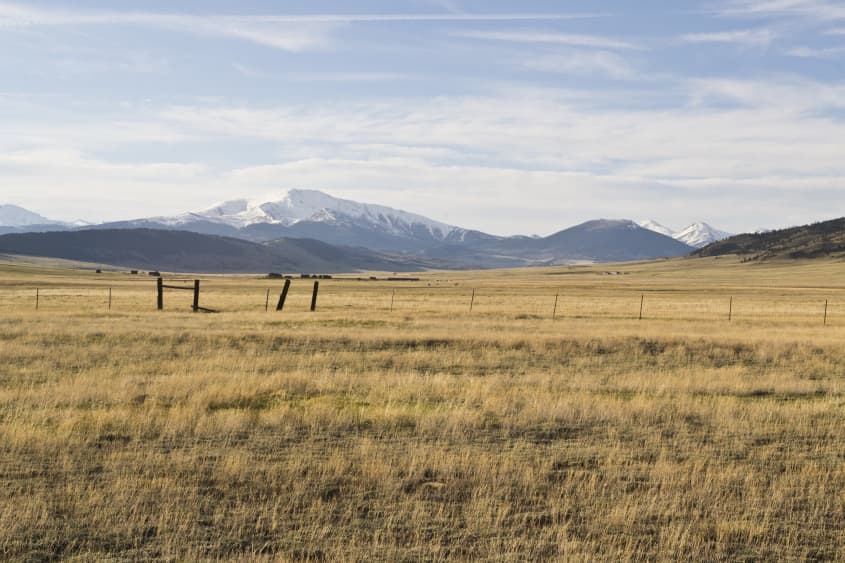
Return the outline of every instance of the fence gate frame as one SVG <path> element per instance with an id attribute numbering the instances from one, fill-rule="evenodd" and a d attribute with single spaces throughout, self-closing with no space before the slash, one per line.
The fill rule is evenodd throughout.
<path id="1" fill-rule="evenodd" d="M 187 291 L 193 291 L 192 311 L 196 312 L 202 311 L 209 312 L 212 310 L 199 307 L 200 279 L 193 279 L 193 286 L 186 286 L 166 285 L 162 277 L 157 277 L 157 310 L 162 311 L 164 307 L 164 303 L 163 299 L 164 293 L 164 289 L 180 290 Z M 169 280 L 173 282 L 188 282 L 192 280 L 180 280 Z"/>

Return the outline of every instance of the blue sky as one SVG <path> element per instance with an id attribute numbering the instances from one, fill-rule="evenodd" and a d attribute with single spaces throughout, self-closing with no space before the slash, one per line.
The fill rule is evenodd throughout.
<path id="1" fill-rule="evenodd" d="M 16 203 L 56 219 L 108 220 L 177 213 L 236 198 L 263 199 L 288 188 L 317 188 L 336 196 L 389 205 L 494 234 L 547 234 L 593 217 L 655 219 L 677 229 L 699 219 L 731 231 L 792 225 L 845 215 L 845 3 L 822 0 L 578 1 L 455 0 L 260 2 L 4 2 L 0 4 L 0 203 Z"/>

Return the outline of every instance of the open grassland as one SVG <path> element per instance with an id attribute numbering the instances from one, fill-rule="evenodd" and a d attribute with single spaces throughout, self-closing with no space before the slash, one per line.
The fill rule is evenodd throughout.
<path id="1" fill-rule="evenodd" d="M 215 314 L 190 314 L 190 292 L 168 292 L 163 313 L 155 312 L 155 285 L 150 278 L 9 265 L 0 268 L 0 559 L 41 561 L 67 558 L 137 560 L 584 560 L 844 560 L 845 551 L 845 263 L 745 264 L 726 258 L 523 271 L 422 274 L 420 282 L 322 280 L 317 313 L 307 313 L 311 282 L 296 280 L 284 313 L 272 311 L 282 283 L 250 277 L 203 278 L 201 305 L 221 310 Z M 829 301 L 828 324 L 823 326 L 824 300 Z M 270 313 L 263 309 L 270 288 Z"/>

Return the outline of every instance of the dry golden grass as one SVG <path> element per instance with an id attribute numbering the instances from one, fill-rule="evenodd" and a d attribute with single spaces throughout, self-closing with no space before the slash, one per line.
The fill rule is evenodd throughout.
<path id="1" fill-rule="evenodd" d="M 0 558 L 14 560 L 401 560 L 845 560 L 845 349 L 845 265 L 834 262 L 752 265 L 726 259 L 503 272 L 430 273 L 414 284 L 343 280 L 322 281 L 318 313 L 307 313 L 310 283 L 296 280 L 285 312 L 271 311 L 281 283 L 249 277 L 204 277 L 201 304 L 221 310 L 218 314 L 191 314 L 189 293 L 167 293 L 165 313 L 154 312 L 155 292 L 151 278 L 0 265 Z M 824 300 L 830 301 L 828 326 L 822 326 Z M 264 313 L 265 290 L 272 289 L 270 313 Z M 729 298 L 734 297 L 734 320 L 726 321 Z M 113 287 L 113 309 L 107 310 L 107 287 Z M 636 321 L 643 293 L 645 320 Z M 40 287 L 39 311 L 34 310 L 35 287 Z M 558 319 L 550 318 L 559 291 Z"/>

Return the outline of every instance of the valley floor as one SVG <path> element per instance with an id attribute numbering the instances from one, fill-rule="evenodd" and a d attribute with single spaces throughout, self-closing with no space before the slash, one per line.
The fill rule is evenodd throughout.
<path id="1" fill-rule="evenodd" d="M 845 560 L 845 349 L 845 264 L 835 262 L 748 264 L 725 258 L 532 270 L 422 274 L 417 282 L 322 280 L 317 313 L 309 313 L 311 280 L 296 280 L 284 312 L 272 311 L 282 283 L 250 277 L 203 277 L 202 304 L 220 313 L 190 314 L 190 292 L 168 292 L 163 313 L 155 311 L 155 281 L 137 276 L 89 273 L 22 265 L 0 267 L 0 559 L 322 560 L 827 560 Z"/>

